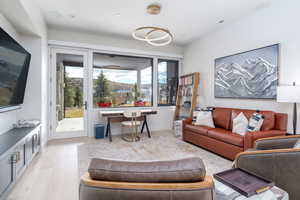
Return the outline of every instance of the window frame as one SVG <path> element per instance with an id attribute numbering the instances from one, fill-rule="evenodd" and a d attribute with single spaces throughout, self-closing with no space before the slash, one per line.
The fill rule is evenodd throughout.
<path id="1" fill-rule="evenodd" d="M 181 64 L 180 60 L 175 59 L 159 58 L 158 57 L 157 64 L 157 96 L 156 94 L 157 101 L 157 107 L 172 107 L 176 106 L 176 102 L 175 105 L 171 104 L 159 104 L 158 99 L 159 99 L 158 94 L 159 96 L 159 93 L 158 72 L 159 61 L 166 62 L 177 62 L 178 72 L 177 70 L 177 74 L 178 82 L 180 77 L 181 71 Z M 176 88 L 176 93 L 175 98 L 177 98 L 177 92 L 178 92 Z M 178 88 L 178 85 L 177 86 Z"/>
<path id="2" fill-rule="evenodd" d="M 88 72 L 87 72 L 89 77 L 93 77 L 93 54 L 95 53 L 106 54 L 112 54 L 120 56 L 129 56 L 136 57 L 151 58 L 153 62 L 152 71 L 153 76 L 152 77 L 153 90 L 152 91 L 152 107 L 142 107 L 144 106 L 136 107 L 110 107 L 106 108 L 94 107 L 93 106 L 89 107 L 91 109 L 96 111 L 99 110 L 121 110 L 133 108 L 134 109 L 144 109 L 155 108 L 159 109 L 174 108 L 176 107 L 172 105 L 160 106 L 158 106 L 158 95 L 157 97 L 158 91 L 158 85 L 157 83 L 158 79 L 157 75 L 158 69 L 158 60 L 161 59 L 171 60 L 178 61 L 178 79 L 181 75 L 183 70 L 183 57 L 179 56 L 170 56 L 166 55 L 160 56 L 159 57 L 158 52 L 154 52 L 136 53 L 127 52 L 126 49 L 118 50 L 106 50 L 94 48 L 89 50 L 89 65 Z M 90 105 L 93 105 L 93 87 L 89 87 L 89 99 Z M 93 83 L 93 79 L 91 78 L 89 80 L 89 84 L 92 85 Z"/>
<path id="3" fill-rule="evenodd" d="M 92 92 L 90 93 L 91 95 L 93 109 L 102 109 L 100 110 L 107 109 L 115 109 L 132 108 L 136 109 L 137 108 L 143 108 L 148 109 L 146 108 L 151 108 L 155 107 L 154 100 L 155 99 L 154 96 L 154 69 L 155 57 L 147 56 L 143 56 L 131 55 L 115 53 L 102 52 L 96 51 L 92 51 L 91 62 L 92 63 L 91 70 L 91 78 L 92 86 L 91 88 Z M 149 106 L 126 106 L 108 107 L 96 107 L 94 106 L 93 81 L 94 81 L 93 78 L 94 60 L 94 54 L 98 54 L 114 56 L 125 57 L 139 58 L 150 59 L 151 61 L 151 72 L 152 74 L 151 79 L 152 83 L 151 100 L 151 105 Z M 117 69 L 120 70 L 130 70 L 128 69 Z M 98 69 L 100 68 L 102 67 L 98 67 Z M 133 71 L 135 70 L 133 69 L 132 69 Z"/>

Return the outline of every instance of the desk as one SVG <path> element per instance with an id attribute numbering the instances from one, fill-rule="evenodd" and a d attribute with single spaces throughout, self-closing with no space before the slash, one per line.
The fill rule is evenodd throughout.
<path id="1" fill-rule="evenodd" d="M 128 118 L 125 118 L 123 114 L 125 112 L 121 110 L 112 110 L 108 111 L 100 111 L 100 115 L 107 118 L 106 135 L 106 137 L 109 136 L 110 143 L 112 141 L 111 128 L 111 122 L 117 122 L 128 121 Z M 147 115 L 156 114 L 157 114 L 157 112 L 156 110 L 146 109 L 141 111 L 142 116 L 137 120 L 143 120 L 142 128 L 141 131 L 142 134 L 145 126 L 148 134 L 149 139 L 151 136 L 148 125 L 147 120 Z"/>

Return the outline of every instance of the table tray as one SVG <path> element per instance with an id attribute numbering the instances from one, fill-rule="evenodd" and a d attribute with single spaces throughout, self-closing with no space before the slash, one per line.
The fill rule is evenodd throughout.
<path id="1" fill-rule="evenodd" d="M 274 186 L 274 182 L 267 180 L 266 179 L 241 169 L 237 168 L 233 169 L 232 169 L 221 172 L 213 175 L 215 179 L 230 187 L 243 195 L 247 197 L 263 192 L 269 189 L 273 186 Z"/>

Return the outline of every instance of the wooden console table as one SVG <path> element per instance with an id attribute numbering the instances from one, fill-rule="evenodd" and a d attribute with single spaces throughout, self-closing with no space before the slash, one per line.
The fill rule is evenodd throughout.
<path id="1" fill-rule="evenodd" d="M 100 115 L 107 118 L 106 133 L 105 137 L 109 136 L 110 143 L 111 141 L 112 143 L 111 125 L 111 123 L 116 122 L 128 121 L 128 119 L 124 117 L 123 113 L 125 112 L 121 110 L 111 110 L 109 111 L 100 111 Z M 146 128 L 148 135 L 149 139 L 151 136 L 147 121 L 147 115 L 157 114 L 157 111 L 155 110 L 148 109 L 146 110 L 141 110 L 142 116 L 139 118 L 137 119 L 143 121 L 141 132 L 142 134 L 144 129 L 146 126 Z"/>

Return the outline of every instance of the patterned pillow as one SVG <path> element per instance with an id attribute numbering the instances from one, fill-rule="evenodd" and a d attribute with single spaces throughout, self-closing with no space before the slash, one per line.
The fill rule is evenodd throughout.
<path id="1" fill-rule="evenodd" d="M 250 132 L 259 131 L 261 128 L 264 120 L 264 116 L 261 114 L 257 112 L 254 112 L 249 120 L 249 125 L 248 123 L 247 131 Z"/>
<path id="2" fill-rule="evenodd" d="M 195 123 L 193 124 L 195 125 L 199 125 L 206 126 L 210 127 L 215 128 L 212 116 L 212 112 L 208 111 L 199 111 L 197 115 L 197 118 Z"/>
<path id="3" fill-rule="evenodd" d="M 233 123 L 232 132 L 244 136 L 247 131 L 248 121 L 248 120 L 243 113 L 244 112 L 240 112 L 238 116 L 237 116 L 233 119 Z"/>
<path id="4" fill-rule="evenodd" d="M 213 108 L 211 107 L 207 107 L 205 108 L 196 108 L 194 112 L 193 110 L 193 116 L 192 121 L 193 125 L 195 123 L 199 112 L 204 111 L 208 111 L 212 112 L 213 110 Z"/>
<path id="5" fill-rule="evenodd" d="M 293 148 L 296 149 L 296 148 L 300 148 L 300 138 L 295 144 Z"/>
<path id="6" fill-rule="evenodd" d="M 193 111 L 193 115 L 192 122 L 194 124 L 196 122 L 197 116 L 200 111 L 196 110 L 198 111 Z"/>

